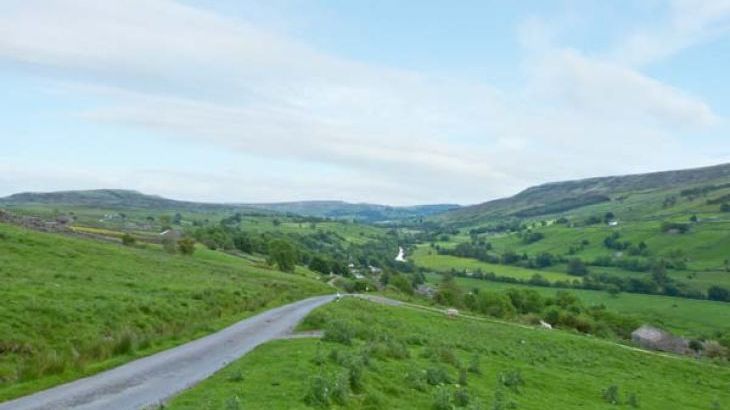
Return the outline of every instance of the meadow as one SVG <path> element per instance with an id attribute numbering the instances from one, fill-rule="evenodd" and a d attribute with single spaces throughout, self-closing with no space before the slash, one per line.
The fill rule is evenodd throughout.
<path id="1" fill-rule="evenodd" d="M 102 370 L 150 353 L 162 350 L 214 331 L 257 312 L 313 295 L 332 292 L 326 285 L 313 279 L 315 274 L 300 267 L 292 274 L 274 271 L 256 258 L 246 259 L 198 247 L 193 255 L 169 254 L 156 245 L 144 244 L 135 247 L 62 235 L 36 232 L 0 223 L 0 318 L 0 401 L 25 394 Z"/>
<path id="2" fill-rule="evenodd" d="M 442 314 L 374 304 L 366 301 L 347 299 L 315 310 L 302 324 L 301 329 L 324 329 L 324 339 L 298 339 L 274 341 L 261 346 L 207 380 L 174 398 L 165 408 L 176 410 L 220 409 L 321 408 L 384 409 L 546 409 L 600 409 L 623 408 L 663 409 L 669 408 L 696 409 L 720 408 L 730 401 L 730 368 L 688 358 L 661 355 L 632 349 L 599 339 L 558 331 L 461 318 L 451 319 Z"/>
<path id="3" fill-rule="evenodd" d="M 545 296 L 554 296 L 559 290 L 565 290 L 577 296 L 586 306 L 599 305 L 604 305 L 608 310 L 639 319 L 644 322 L 667 329 L 688 337 L 706 337 L 710 338 L 718 332 L 730 334 L 730 303 L 655 295 L 624 293 L 612 295 L 604 291 L 577 289 L 565 289 L 504 283 L 469 278 L 457 277 L 456 282 L 467 291 L 475 288 L 494 291 L 503 291 L 510 288 L 531 289 Z M 426 280 L 435 287 L 441 282 L 441 275 L 432 273 L 426 275 Z"/>

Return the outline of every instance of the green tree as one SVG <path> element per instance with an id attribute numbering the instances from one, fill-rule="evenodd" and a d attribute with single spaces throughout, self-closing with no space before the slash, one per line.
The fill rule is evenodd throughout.
<path id="1" fill-rule="evenodd" d="M 195 249 L 195 242 L 193 239 L 189 238 L 184 238 L 177 241 L 177 247 L 181 254 L 186 255 L 191 255 L 194 253 Z"/>
<path id="2" fill-rule="evenodd" d="M 330 268 L 330 264 L 323 258 L 317 255 L 315 255 L 310 261 L 308 266 L 310 270 L 324 274 L 329 274 L 331 269 Z"/>
<path id="3" fill-rule="evenodd" d="M 578 276 L 584 276 L 588 274 L 588 270 L 582 260 L 578 258 L 573 258 L 568 263 L 567 273 L 571 275 Z"/>
<path id="4" fill-rule="evenodd" d="M 463 292 L 454 279 L 453 276 L 445 274 L 441 283 L 434 296 L 435 301 L 441 305 L 459 307 L 462 305 L 463 296 Z"/>
<path id="5" fill-rule="evenodd" d="M 136 243 L 136 239 L 128 233 L 126 233 L 121 237 L 123 245 L 128 246 L 132 246 Z"/>
<path id="6" fill-rule="evenodd" d="M 268 259 L 270 264 L 276 265 L 279 270 L 286 272 L 292 272 L 294 271 L 298 255 L 296 249 L 289 241 L 281 239 L 276 239 L 269 242 L 269 257 Z"/>

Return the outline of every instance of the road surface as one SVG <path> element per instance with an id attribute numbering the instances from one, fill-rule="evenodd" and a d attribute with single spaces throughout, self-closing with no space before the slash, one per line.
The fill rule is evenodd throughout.
<path id="1" fill-rule="evenodd" d="M 0 403 L 0 410 L 55 410 L 68 409 L 91 410 L 135 410 L 156 406 L 177 393 L 205 379 L 231 362 L 239 358 L 260 344 L 287 335 L 312 310 L 335 299 L 334 295 L 310 298 L 270 310 L 237 323 L 216 333 L 171 349 L 131 362 L 116 368 L 8 402 Z"/>

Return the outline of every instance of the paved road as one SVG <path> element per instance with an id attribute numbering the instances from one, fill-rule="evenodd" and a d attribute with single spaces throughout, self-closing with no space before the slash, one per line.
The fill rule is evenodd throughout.
<path id="1" fill-rule="evenodd" d="M 174 348 L 126 364 L 93 376 L 62 385 L 18 399 L 0 404 L 0 410 L 54 410 L 69 409 L 92 410 L 136 410 L 156 405 L 177 393 L 205 379 L 231 362 L 239 358 L 257 346 L 290 333 L 299 321 L 315 308 L 333 300 L 336 296 L 331 295 L 311 298 L 273 309 L 237 323 L 216 333 Z"/>

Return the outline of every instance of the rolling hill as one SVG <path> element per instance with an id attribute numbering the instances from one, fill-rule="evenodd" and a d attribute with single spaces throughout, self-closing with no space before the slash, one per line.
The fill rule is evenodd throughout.
<path id="1" fill-rule="evenodd" d="M 704 195 L 730 187 L 730 163 L 710 167 L 619 176 L 600 177 L 560 182 L 547 183 L 529 188 L 511 197 L 494 200 L 449 211 L 435 217 L 437 220 L 458 225 L 476 224 L 503 218 L 526 218 L 556 215 L 586 207 L 615 202 L 623 203 L 630 202 L 632 198 L 641 198 L 641 202 L 651 201 L 673 195 L 681 195 L 683 190 L 697 189 L 698 196 Z"/>
<path id="2" fill-rule="evenodd" d="M 0 206 L 19 208 L 39 206 L 60 206 L 123 210 L 129 209 L 209 213 L 240 213 L 291 214 L 323 218 L 348 219 L 371 223 L 424 217 L 455 209 L 460 206 L 451 204 L 441 204 L 397 207 L 384 205 L 361 203 L 350 203 L 342 201 L 309 201 L 270 203 L 208 203 L 174 200 L 130 190 L 112 189 L 101 189 L 99 190 L 64 191 L 42 193 L 19 193 L 0 199 Z"/>

